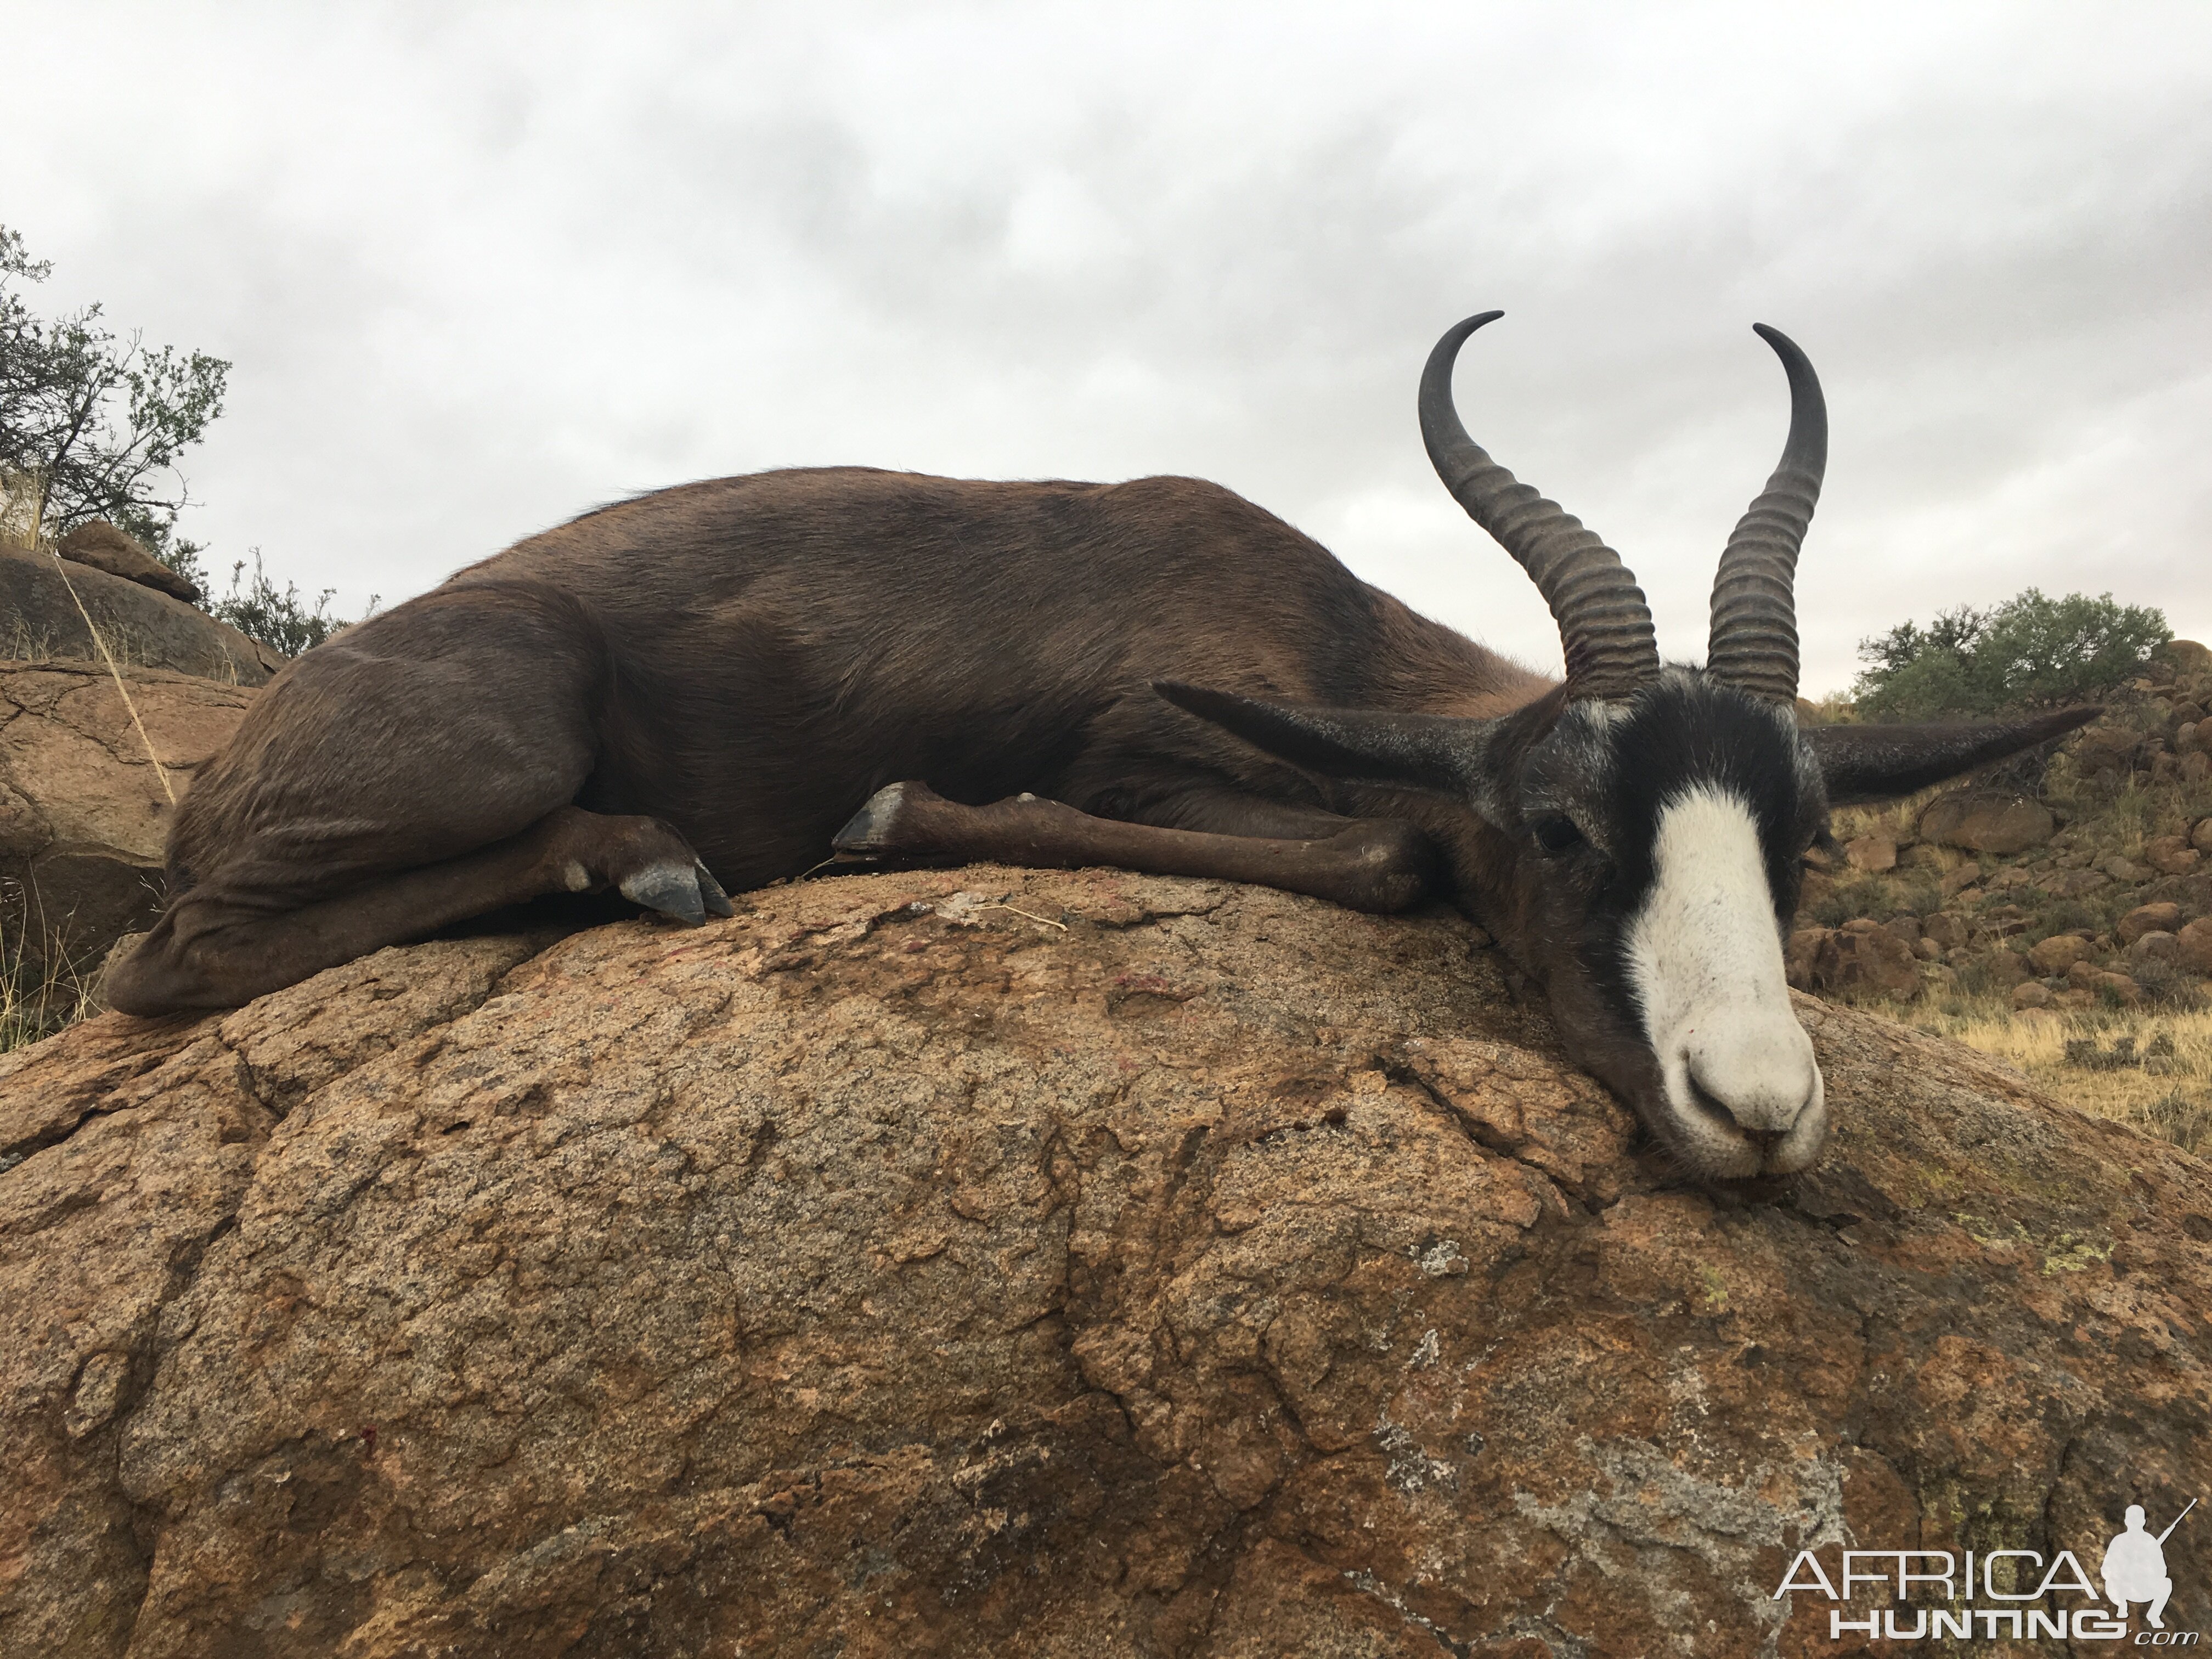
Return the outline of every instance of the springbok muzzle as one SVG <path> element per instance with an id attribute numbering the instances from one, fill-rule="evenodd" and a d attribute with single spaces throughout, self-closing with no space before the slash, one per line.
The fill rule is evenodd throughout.
<path id="1" fill-rule="evenodd" d="M 1773 898 L 1757 828 L 1750 807 L 1725 788 L 1699 785 L 1663 807 L 1656 830 L 1652 889 L 1626 935 L 1628 969 L 1663 1084 L 1663 1110 L 1683 1150 L 1706 1173 L 1730 1176 L 1786 1174 L 1807 1168 L 1817 1157 L 1826 1136 L 1824 1090 L 1811 1043 L 1790 1006 Z"/>

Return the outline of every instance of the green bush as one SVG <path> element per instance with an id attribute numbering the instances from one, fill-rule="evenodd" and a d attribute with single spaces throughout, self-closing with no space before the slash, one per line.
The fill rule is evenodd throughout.
<path id="1" fill-rule="evenodd" d="M 156 559 L 204 588 L 200 545 L 174 533 L 190 493 L 177 463 L 222 414 L 230 363 L 200 352 L 146 346 L 137 331 L 119 337 L 106 326 L 98 302 L 51 319 L 38 317 L 11 283 L 45 282 L 51 263 L 30 259 L 20 234 L 0 225 L 0 475 L 33 498 L 28 530 L 52 539 L 93 519 L 110 520 L 141 543 Z"/>
<path id="2" fill-rule="evenodd" d="M 322 590 L 311 606 L 302 599 L 295 584 L 288 583 L 281 592 L 266 575 L 258 548 L 251 550 L 254 574 L 250 583 L 244 580 L 245 561 L 234 563 L 228 593 L 207 605 L 210 614 L 286 657 L 295 657 L 351 624 L 349 620 L 331 616 L 329 609 L 335 590 Z M 373 597 L 369 609 L 374 611 L 377 602 Z"/>
<path id="3" fill-rule="evenodd" d="M 1987 611 L 1964 608 L 1939 615 L 1924 629 L 1911 622 L 1860 642 L 1859 655 L 1867 665 L 1853 687 L 1861 714 L 1879 720 L 1919 720 L 1950 715 L 1989 714 L 2024 705 L 2057 704 L 2091 698 L 2132 676 L 2172 635 L 2162 612 L 2153 607 L 2121 606 L 2107 593 L 2093 599 L 2077 593 L 2054 599 L 2033 588 Z"/>

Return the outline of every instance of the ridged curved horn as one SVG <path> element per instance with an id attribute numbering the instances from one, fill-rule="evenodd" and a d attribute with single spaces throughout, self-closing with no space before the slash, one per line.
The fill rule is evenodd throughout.
<path id="1" fill-rule="evenodd" d="M 1504 313 L 1495 310 L 1464 319 L 1445 333 L 1431 352 L 1422 377 L 1419 408 L 1424 442 L 1439 477 L 1468 514 L 1504 547 L 1534 580 L 1560 629 L 1570 697 L 1624 699 L 1657 672 L 1659 659 L 1651 617 L 1644 595 L 1619 556 L 1576 519 L 1498 465 L 1469 437 L 1455 410 L 1450 381 L 1458 351 L 1468 336 Z"/>
<path id="2" fill-rule="evenodd" d="M 1784 367 L 1791 394 L 1792 415 L 1784 453 L 1777 469 L 1731 533 L 1719 562 L 1711 599 L 1707 672 L 1754 696 L 1794 702 L 1799 676 L 1798 637 L 1795 623 L 1794 575 L 1798 553 L 1814 510 L 1825 470 L 1828 437 L 1825 402 L 1814 372 L 1802 351 L 1784 334 L 1763 324 L 1754 330 L 1774 349 Z"/>

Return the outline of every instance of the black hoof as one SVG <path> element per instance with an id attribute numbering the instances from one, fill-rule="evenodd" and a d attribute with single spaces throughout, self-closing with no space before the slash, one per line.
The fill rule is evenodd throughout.
<path id="1" fill-rule="evenodd" d="M 882 854 L 897 850 L 900 827 L 909 787 L 906 782 L 890 784 L 876 792 L 833 837 L 832 846 L 836 852 L 866 854 Z"/>
<path id="2" fill-rule="evenodd" d="M 654 863 L 622 880 L 618 890 L 631 901 L 690 926 L 700 926 L 706 921 L 707 908 L 699 881 L 704 871 L 697 865 L 686 866 L 671 860 Z M 722 914 L 729 914 L 726 897 L 721 898 Z M 712 877 L 705 878 L 711 886 Z"/>
<path id="3" fill-rule="evenodd" d="M 707 911 L 720 918 L 726 918 L 735 915 L 734 907 L 722 887 L 702 863 L 696 866 L 696 873 L 699 893 Z"/>

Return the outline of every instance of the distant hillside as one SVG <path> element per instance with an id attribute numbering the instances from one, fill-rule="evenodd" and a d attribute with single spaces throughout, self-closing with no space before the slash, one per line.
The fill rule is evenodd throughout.
<path id="1" fill-rule="evenodd" d="M 1814 854 L 1789 954 L 1792 982 L 1820 994 L 1882 1006 L 1895 1016 L 2007 1055 L 2078 1104 L 2137 1120 L 2190 1146 L 2212 1144 L 2212 651 L 2185 640 L 2165 647 L 2142 677 L 2106 697 L 2106 714 L 2047 755 L 2008 764 L 1991 775 L 1889 808 L 1838 812 L 1834 849 Z"/>

